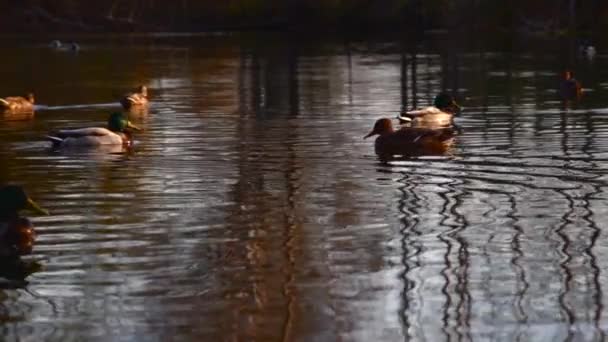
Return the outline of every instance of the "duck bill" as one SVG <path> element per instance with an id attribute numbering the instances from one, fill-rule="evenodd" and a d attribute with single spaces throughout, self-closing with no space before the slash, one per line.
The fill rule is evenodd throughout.
<path id="1" fill-rule="evenodd" d="M 129 121 L 127 123 L 127 128 L 129 128 L 133 130 L 140 131 L 142 131 L 140 130 L 142 129 L 137 126 L 133 124 Z"/>
<path id="2" fill-rule="evenodd" d="M 362 138 L 365 139 L 366 139 L 376 134 L 373 130 L 372 132 L 371 132 Z"/>
<path id="3" fill-rule="evenodd" d="M 34 201 L 30 198 L 28 198 L 27 201 L 26 209 L 28 209 L 39 214 L 44 215 L 49 215 L 49 212 L 41 207 Z"/>

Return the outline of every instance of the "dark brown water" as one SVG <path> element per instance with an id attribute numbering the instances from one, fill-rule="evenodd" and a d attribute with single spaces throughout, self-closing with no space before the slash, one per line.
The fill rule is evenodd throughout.
<path id="1" fill-rule="evenodd" d="M 603 289 L 607 285 L 608 245 L 606 241 L 608 144 L 608 55 L 599 54 L 593 62 L 573 61 L 587 92 L 581 104 L 564 110 L 556 95 L 557 80 L 565 55 L 555 47 L 511 52 L 490 48 L 441 49 L 439 44 L 407 45 L 404 49 L 394 42 L 358 43 L 319 43 L 266 36 L 239 37 L 224 35 L 183 37 L 83 37 L 79 54 L 49 50 L 44 43 L 6 37 L 1 49 L 0 96 L 34 90 L 39 104 L 34 118 L 0 119 L 0 181 L 25 184 L 32 197 L 52 212 L 51 217 L 32 217 L 40 237 L 32 255 L 24 259 L 42 266 L 26 278 L 27 285 L 0 291 L 2 340 L 39 341 L 43 340 L 156 341 L 174 340 L 423 341 L 601 341 L 608 326 Z M 371 141 L 362 139 L 377 118 L 394 116 L 400 109 L 427 105 L 441 88 L 456 93 L 465 108 L 458 122 L 462 129 L 451 155 L 378 163 Z M 148 112 L 131 116 L 144 129 L 131 153 L 107 150 L 52 152 L 42 136 L 56 128 L 103 125 L 109 113 L 118 109 L 118 95 L 141 83 L 149 86 L 152 102 Z"/>

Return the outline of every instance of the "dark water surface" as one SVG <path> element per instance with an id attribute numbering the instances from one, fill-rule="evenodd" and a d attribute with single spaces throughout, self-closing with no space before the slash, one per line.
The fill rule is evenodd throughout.
<path id="1" fill-rule="evenodd" d="M 318 43 L 278 36 L 83 37 L 79 54 L 48 50 L 43 43 L 5 37 L 1 49 L 0 96 L 34 90 L 39 106 L 34 118 L 3 117 L 0 121 L 0 182 L 24 183 L 31 196 L 53 213 L 47 217 L 32 217 L 40 237 L 32 255 L 24 260 L 38 262 L 42 268 L 26 278 L 27 286 L 0 291 L 0 315 L 3 340 L 183 341 L 188 340 L 411 341 L 601 341 L 608 326 L 604 289 L 607 285 L 608 245 L 606 241 L 608 166 L 608 56 L 600 52 L 593 62 L 572 60 L 587 93 L 580 104 L 565 109 L 555 96 L 558 76 L 567 54 L 553 45 L 508 52 L 495 48 L 445 48 L 439 43 L 401 45 L 396 42 L 338 42 Z M 401 109 L 427 105 L 441 88 L 455 92 L 465 108 L 458 120 L 462 130 L 450 155 L 380 163 L 373 152 L 373 141 L 362 139 L 377 118 L 395 115 Z M 42 137 L 53 128 L 103 125 L 109 112 L 118 109 L 117 96 L 141 83 L 149 87 L 152 101 L 149 111 L 132 115 L 132 121 L 144 128 L 133 151 L 51 152 Z"/>

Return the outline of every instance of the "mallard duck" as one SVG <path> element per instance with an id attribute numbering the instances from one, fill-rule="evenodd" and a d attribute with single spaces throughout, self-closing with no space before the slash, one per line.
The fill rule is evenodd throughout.
<path id="1" fill-rule="evenodd" d="M 376 154 L 382 157 L 389 157 L 395 155 L 424 155 L 443 154 L 449 149 L 453 142 L 453 138 L 455 134 L 455 129 L 450 127 L 439 129 L 434 129 L 418 127 L 405 127 L 395 131 L 389 118 L 385 118 L 377 120 L 372 131 L 364 137 L 364 139 L 375 135 L 379 135 L 375 141 L 375 150 Z"/>
<path id="2" fill-rule="evenodd" d="M 3 110 L 20 111 L 32 111 L 34 106 L 34 96 L 31 92 L 25 97 L 16 96 L 12 97 L 0 98 L 0 106 Z"/>
<path id="3" fill-rule="evenodd" d="M 123 108 L 127 110 L 137 106 L 142 106 L 148 104 L 148 100 L 147 87 L 142 85 L 137 88 L 135 92 L 129 93 L 124 96 L 120 101 Z"/>
<path id="4" fill-rule="evenodd" d="M 410 111 L 401 114 L 397 117 L 401 123 L 410 123 L 414 126 L 419 127 L 441 127 L 450 126 L 452 123 L 453 115 L 460 110 L 460 106 L 456 102 L 452 96 L 444 92 L 440 92 L 434 99 L 433 105 L 425 108 Z"/>
<path id="5" fill-rule="evenodd" d="M 43 215 L 49 215 L 48 211 L 42 208 L 30 198 L 27 195 L 21 186 L 11 185 L 7 185 L 0 188 L 0 256 L 17 256 L 31 253 L 36 236 L 33 226 L 30 220 L 24 217 L 18 216 L 21 210 L 28 209 Z"/>
<path id="6" fill-rule="evenodd" d="M 117 145 L 130 146 L 132 142 L 131 130 L 139 130 L 141 129 L 132 124 L 123 113 L 116 112 L 111 114 L 108 120 L 108 128 L 94 127 L 75 129 L 70 129 L 60 130 L 46 137 L 53 143 L 53 148 L 74 147 L 93 147 L 103 145 Z"/>
<path id="7" fill-rule="evenodd" d="M 582 87 L 580 82 L 574 78 L 573 73 L 569 70 L 565 70 L 562 74 L 562 79 L 559 85 L 559 96 L 564 100 L 579 100 L 582 95 Z"/>

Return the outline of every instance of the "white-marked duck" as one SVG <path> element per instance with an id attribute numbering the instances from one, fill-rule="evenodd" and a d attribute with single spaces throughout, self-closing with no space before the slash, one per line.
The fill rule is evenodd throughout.
<path id="1" fill-rule="evenodd" d="M 121 104 L 124 109 L 128 110 L 135 107 L 143 106 L 148 104 L 148 99 L 147 86 L 141 85 L 134 92 L 126 94 L 120 101 Z"/>
<path id="2" fill-rule="evenodd" d="M 137 126 L 133 125 L 123 113 L 116 112 L 110 115 L 108 121 L 107 128 L 98 127 L 94 127 L 75 129 L 64 129 L 53 133 L 47 137 L 53 144 L 53 148 L 63 148 L 94 147 L 104 145 L 120 145 L 128 147 L 132 145 L 132 130 L 141 130 Z"/>
<path id="3" fill-rule="evenodd" d="M 451 95 L 442 91 L 434 99 L 433 105 L 425 108 L 410 111 L 401 114 L 397 117 L 401 123 L 410 123 L 412 127 L 426 127 L 430 128 L 447 127 L 452 125 L 453 115 L 460 110 L 460 107 Z"/>
<path id="4" fill-rule="evenodd" d="M 363 138 L 379 135 L 375 141 L 375 153 L 381 157 L 390 157 L 396 155 L 410 156 L 413 155 L 439 155 L 447 152 L 452 145 L 455 134 L 455 129 L 451 127 L 436 129 L 417 127 L 404 127 L 395 131 L 393 128 L 391 120 L 387 118 L 383 118 L 376 121 L 372 131 Z"/>

